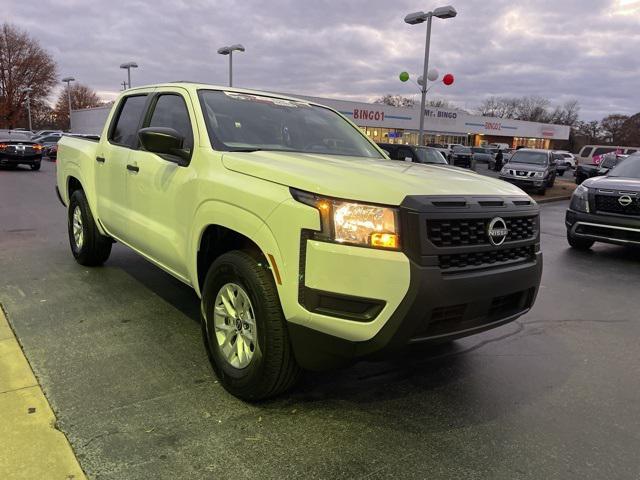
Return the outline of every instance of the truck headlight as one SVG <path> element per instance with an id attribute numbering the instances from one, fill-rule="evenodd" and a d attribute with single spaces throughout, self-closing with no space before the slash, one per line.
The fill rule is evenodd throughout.
<path id="1" fill-rule="evenodd" d="M 503 175 L 507 176 L 510 175 L 508 167 L 507 168 L 506 166 L 501 169 L 500 174 Z"/>
<path id="2" fill-rule="evenodd" d="M 574 191 L 572 195 L 570 205 L 570 209 L 581 212 L 589 213 L 588 188 L 580 184 Z"/>
<path id="3" fill-rule="evenodd" d="M 315 208 L 320 212 L 321 226 L 321 231 L 314 235 L 317 239 L 339 243 L 377 248 L 398 250 L 400 246 L 400 240 L 398 224 L 398 212 L 397 208 L 360 203 L 320 196 L 291 188 L 291 194 L 297 200 Z"/>
<path id="4" fill-rule="evenodd" d="M 532 175 L 536 178 L 543 178 L 545 174 L 544 170 L 539 172 L 534 172 L 534 175 Z"/>

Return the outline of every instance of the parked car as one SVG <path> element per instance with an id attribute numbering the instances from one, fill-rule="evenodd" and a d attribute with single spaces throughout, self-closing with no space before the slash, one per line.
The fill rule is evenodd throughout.
<path id="1" fill-rule="evenodd" d="M 393 160 L 399 160 L 417 163 L 422 163 L 448 165 L 447 161 L 440 151 L 431 147 L 398 144 L 378 143 L 379 147 L 388 152 L 389 158 Z"/>
<path id="2" fill-rule="evenodd" d="M 486 148 L 494 149 L 507 150 L 511 148 L 511 147 L 509 144 L 505 143 L 491 143 L 486 145 Z"/>
<path id="3" fill-rule="evenodd" d="M 609 153 L 616 153 L 624 155 L 628 155 L 640 151 L 640 147 L 615 146 L 611 145 L 585 145 L 576 156 L 576 161 L 578 165 L 596 165 L 600 162 L 603 155 Z"/>
<path id="4" fill-rule="evenodd" d="M 542 196 L 546 193 L 546 189 L 552 187 L 555 182 L 557 167 L 553 152 L 548 150 L 530 149 L 519 149 L 513 154 L 508 163 L 502 169 L 499 176 L 500 179 L 516 185 L 524 189 L 532 189 Z"/>
<path id="5" fill-rule="evenodd" d="M 464 146 L 454 146 L 448 158 L 450 164 L 456 166 L 465 168 L 474 169 L 475 167 L 475 163 L 473 159 L 473 154 L 471 148 Z"/>
<path id="6" fill-rule="evenodd" d="M 33 170 L 39 170 L 41 167 L 41 162 L 43 149 L 42 145 L 30 139 L 29 134 L 13 131 L 4 133 L 0 132 L 0 166 L 5 167 L 14 168 L 20 165 L 28 165 Z"/>
<path id="7" fill-rule="evenodd" d="M 448 145 L 446 144 L 431 143 L 426 146 L 433 148 L 434 148 L 441 152 L 445 157 L 447 159 L 450 153 L 450 149 Z"/>
<path id="8" fill-rule="evenodd" d="M 199 84 L 179 83 L 127 89 L 117 98 L 99 142 L 66 136 L 58 143 L 57 192 L 66 207 L 70 249 L 78 264 L 96 266 L 108 260 L 114 240 L 130 247 L 195 290 L 201 298 L 202 330 L 209 357 L 223 387 L 244 400 L 256 400 L 281 393 L 294 384 L 302 369 L 328 369 L 415 343 L 442 343 L 509 323 L 530 310 L 537 295 L 542 269 L 538 205 L 515 186 L 466 171 L 390 160 L 357 126 L 328 107 L 275 94 Z"/>
<path id="9" fill-rule="evenodd" d="M 474 163 L 477 165 L 478 162 L 487 163 L 488 168 L 491 169 L 494 164 L 494 154 L 491 149 L 483 147 L 471 147 L 472 155 Z"/>
<path id="10" fill-rule="evenodd" d="M 628 155 L 622 155 L 611 152 L 610 153 L 604 154 L 600 163 L 598 164 L 587 165 L 579 164 L 574 172 L 575 178 L 575 183 L 579 185 L 589 178 L 606 175 L 610 169 L 611 169 L 628 157 Z"/>
<path id="11" fill-rule="evenodd" d="M 55 133 L 60 134 L 64 133 L 60 130 L 40 130 L 33 133 L 34 138 L 37 137 L 39 137 L 49 135 Z"/>
<path id="12" fill-rule="evenodd" d="M 576 161 L 575 157 L 572 153 L 565 151 L 555 151 L 553 152 L 561 157 L 557 160 L 559 165 L 563 162 L 565 164 L 570 168 L 576 168 Z"/>
<path id="13" fill-rule="evenodd" d="M 567 239 L 570 246 L 580 250 L 590 249 L 595 242 L 601 242 L 622 245 L 640 245 L 640 154 L 636 153 L 614 166 L 606 175 L 588 179 L 575 189 L 565 217 L 567 228 Z"/>

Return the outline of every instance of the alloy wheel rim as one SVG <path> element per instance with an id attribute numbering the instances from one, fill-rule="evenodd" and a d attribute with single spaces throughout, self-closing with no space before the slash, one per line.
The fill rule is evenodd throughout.
<path id="1" fill-rule="evenodd" d="M 82 214 L 80 206 L 76 206 L 73 213 L 72 227 L 74 240 L 77 247 L 79 251 L 82 248 L 84 239 L 83 229 Z"/>
<path id="2" fill-rule="evenodd" d="M 247 367 L 253 358 L 257 345 L 257 333 L 255 313 L 247 292 L 239 285 L 235 283 L 227 283 L 221 287 L 215 299 L 213 316 L 214 320 L 215 337 L 223 358 L 232 366 L 239 369 Z"/>

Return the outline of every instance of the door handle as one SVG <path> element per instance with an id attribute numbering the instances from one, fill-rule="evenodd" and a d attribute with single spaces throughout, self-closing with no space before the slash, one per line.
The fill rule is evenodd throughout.
<path id="1" fill-rule="evenodd" d="M 100 156 L 97 156 L 96 159 L 97 162 L 100 163 L 105 163 L 105 158 Z"/>
<path id="2" fill-rule="evenodd" d="M 139 171 L 139 167 L 134 165 L 128 164 L 127 163 L 126 169 L 130 171 L 138 173 L 137 172 Z"/>

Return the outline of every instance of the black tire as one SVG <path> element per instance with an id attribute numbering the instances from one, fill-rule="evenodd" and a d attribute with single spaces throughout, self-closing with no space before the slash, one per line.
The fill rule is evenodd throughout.
<path id="1" fill-rule="evenodd" d="M 554 186 L 556 178 L 554 174 L 549 180 L 547 187 L 550 188 L 552 188 Z"/>
<path id="2" fill-rule="evenodd" d="M 559 177 L 560 176 L 563 176 L 565 172 L 566 171 L 562 170 L 558 172 Z"/>
<path id="3" fill-rule="evenodd" d="M 224 388 L 233 395 L 246 401 L 256 401 L 275 396 L 291 388 L 299 378 L 301 370 L 295 359 L 275 284 L 271 272 L 263 266 L 267 263 L 257 254 L 252 255 L 244 251 L 232 251 L 222 255 L 213 262 L 207 274 L 202 292 L 203 336 L 208 355 L 213 368 Z M 234 283 L 242 287 L 248 295 L 255 314 L 258 344 L 248 365 L 243 368 L 237 368 L 229 363 L 223 355 L 216 339 L 213 315 L 217 294 L 226 283 Z"/>
<path id="4" fill-rule="evenodd" d="M 30 165 L 31 170 L 35 171 L 40 170 L 41 166 L 41 163 L 39 162 L 37 162 Z"/>
<path id="5" fill-rule="evenodd" d="M 71 196 L 68 211 L 68 230 L 70 246 L 74 257 L 79 264 L 86 266 L 95 266 L 102 265 L 109 257 L 113 243 L 112 239 L 101 234 L 97 228 L 84 193 L 82 190 L 76 190 Z M 79 208 L 82 220 L 82 245 L 78 246 L 74 236 L 73 227 L 73 218 L 76 208 Z"/>
<path id="6" fill-rule="evenodd" d="M 575 249 L 585 251 L 590 249 L 594 245 L 595 241 L 588 239 L 579 238 L 574 236 L 569 232 L 567 232 L 567 240 L 570 246 Z"/>
<path id="7" fill-rule="evenodd" d="M 546 187 L 542 187 L 536 191 L 537 194 L 541 196 L 545 196 L 546 192 Z"/>

